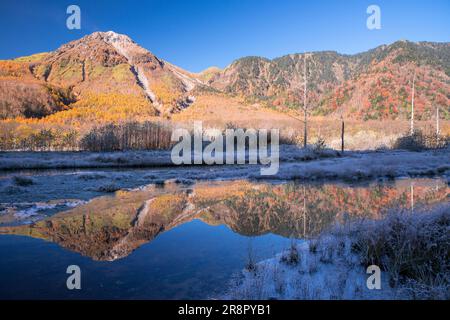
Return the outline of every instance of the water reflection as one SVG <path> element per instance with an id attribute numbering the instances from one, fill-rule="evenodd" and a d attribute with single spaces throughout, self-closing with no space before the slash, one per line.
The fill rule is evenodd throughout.
<path id="1" fill-rule="evenodd" d="M 355 218 L 378 218 L 390 208 L 401 207 L 413 210 L 419 206 L 448 201 L 448 186 L 444 181 L 427 179 L 408 179 L 385 184 L 375 183 L 363 186 L 351 186 L 334 184 L 312 185 L 303 185 L 294 183 L 276 184 L 255 183 L 246 181 L 204 182 L 189 186 L 171 182 L 161 186 L 149 186 L 131 191 L 118 191 L 112 196 L 105 196 L 96 198 L 83 205 L 29 225 L 0 228 L 0 234 L 24 235 L 53 242 L 65 248 L 96 260 L 111 261 L 128 256 L 132 251 L 156 238 L 159 234 L 193 220 L 198 219 L 210 225 L 225 225 L 238 234 L 249 236 L 256 236 L 271 233 L 285 237 L 306 238 L 314 236 L 335 222 Z"/>

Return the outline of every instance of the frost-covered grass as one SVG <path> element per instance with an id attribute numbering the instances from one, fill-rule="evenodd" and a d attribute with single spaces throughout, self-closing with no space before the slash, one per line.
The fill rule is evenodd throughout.
<path id="1" fill-rule="evenodd" d="M 111 152 L 105 153 L 97 152 L 0 152 L 0 170 L 37 169 L 55 169 L 78 168 L 104 168 L 127 167 L 155 167 L 172 165 L 170 158 L 170 152 L 166 151 L 131 151 L 127 152 Z"/>
<path id="2" fill-rule="evenodd" d="M 175 166 L 171 159 L 171 152 L 166 150 L 153 150 L 151 151 L 100 152 L 0 152 L 0 170 L 39 169 L 58 169 L 91 168 L 125 168 L 162 167 Z M 330 149 L 317 150 L 313 147 L 305 149 L 290 145 L 281 145 L 279 154 L 281 162 L 306 161 L 316 160 L 326 158 L 337 157 L 339 153 Z M 248 163 L 249 152 L 247 151 L 245 155 Z M 227 153 L 223 153 L 224 160 Z"/>
<path id="3" fill-rule="evenodd" d="M 419 152 L 401 151 L 354 152 L 352 152 L 343 157 L 320 159 L 313 161 L 300 161 L 285 162 L 280 164 L 280 170 L 276 176 L 271 176 L 263 177 L 257 174 L 254 174 L 249 177 L 256 179 L 266 179 L 271 178 L 285 180 L 297 179 L 302 180 L 345 180 L 349 181 L 368 180 L 375 178 L 387 178 L 444 175 L 448 174 L 450 170 L 450 149 L 438 151 Z"/>
<path id="4" fill-rule="evenodd" d="M 382 220 L 367 220 L 353 221 L 343 225 L 338 225 L 323 234 L 318 238 L 296 244 L 274 258 L 260 262 L 253 268 L 245 270 L 234 278 L 227 293 L 224 298 L 231 299 L 450 299 L 450 203 L 445 203 L 430 209 L 423 209 L 414 213 L 402 210 L 392 211 Z M 373 263 L 381 268 L 381 290 L 368 290 L 366 283 L 367 279 L 366 268 Z"/>
<path id="5" fill-rule="evenodd" d="M 271 176 L 261 176 L 260 165 L 222 165 L 218 166 L 196 165 L 181 167 L 174 166 L 171 160 L 169 151 L 138 151 L 105 153 L 65 152 L 26 153 L 16 152 L 0 153 L 0 170 L 44 169 L 129 168 L 177 168 L 177 178 L 201 177 L 203 179 L 237 179 L 235 178 L 290 180 L 294 179 L 305 180 L 367 180 L 377 178 L 388 178 L 445 175 L 450 173 L 450 148 L 437 151 L 416 152 L 393 150 L 362 152 L 351 151 L 341 155 L 337 151 L 326 149 L 317 151 L 313 148 L 303 149 L 293 146 L 280 146 L 280 164 L 278 174 Z"/>

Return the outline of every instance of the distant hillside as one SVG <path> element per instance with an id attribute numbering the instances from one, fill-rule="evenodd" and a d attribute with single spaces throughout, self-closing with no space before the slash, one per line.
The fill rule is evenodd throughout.
<path id="1" fill-rule="evenodd" d="M 246 57 L 235 61 L 221 72 L 216 74 L 208 83 L 212 86 L 231 94 L 246 96 L 253 99 L 264 101 L 273 106 L 298 109 L 303 103 L 303 75 L 305 56 L 307 60 L 308 92 L 308 105 L 313 115 L 342 114 L 350 118 L 362 119 L 407 118 L 410 109 L 411 87 L 414 71 L 417 75 L 416 82 L 416 114 L 418 118 L 429 118 L 436 105 L 440 106 L 446 117 L 450 119 L 450 43 L 443 43 L 398 41 L 390 45 L 384 45 L 372 50 L 354 55 L 344 55 L 330 51 L 288 55 L 272 60 L 260 57 Z"/>

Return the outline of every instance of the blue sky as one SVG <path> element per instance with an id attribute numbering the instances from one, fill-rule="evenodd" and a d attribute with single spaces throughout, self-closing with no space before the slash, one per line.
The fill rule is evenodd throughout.
<path id="1" fill-rule="evenodd" d="M 79 0 L 0 0 L 0 60 L 56 49 L 62 44 L 95 31 L 114 31 L 126 34 L 159 57 L 192 71 L 199 71 L 213 65 L 224 67 L 241 56 L 256 55 L 272 58 L 295 52 L 333 50 L 343 53 L 356 53 L 402 39 L 414 41 L 450 41 L 450 0 L 382 0 L 326 0 L 322 1 L 282 0 L 132 0 L 125 1 L 115 0 L 89 1 Z M 67 30 L 66 25 L 66 7 L 71 4 L 79 5 L 82 13 L 81 30 Z M 368 30 L 366 26 L 367 8 L 371 3 L 381 7 L 381 30 Z"/>

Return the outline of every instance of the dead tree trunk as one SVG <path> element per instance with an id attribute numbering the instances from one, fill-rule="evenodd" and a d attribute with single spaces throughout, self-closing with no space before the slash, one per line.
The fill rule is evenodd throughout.
<path id="1" fill-rule="evenodd" d="M 304 85 L 303 100 L 304 120 L 304 148 L 308 147 L 307 146 L 307 140 L 308 136 L 307 129 L 307 107 L 306 103 L 307 93 L 307 84 L 306 65 L 306 54 L 305 52 L 304 59 Z"/>
<path id="2" fill-rule="evenodd" d="M 345 143 L 344 145 L 344 140 L 345 124 L 343 119 L 341 116 L 341 153 L 344 153 Z"/>
<path id="3" fill-rule="evenodd" d="M 439 119 L 439 106 L 437 106 L 436 109 L 436 135 L 439 135 L 440 134 Z"/>
<path id="4" fill-rule="evenodd" d="M 414 107 L 415 89 L 415 82 L 416 74 L 414 70 L 413 82 L 412 87 L 412 99 L 411 112 L 410 127 L 410 131 L 411 137 L 414 133 Z"/>
<path id="5" fill-rule="evenodd" d="M 439 106 L 437 106 L 436 109 L 436 144 L 439 145 L 440 128 L 439 127 Z"/>

